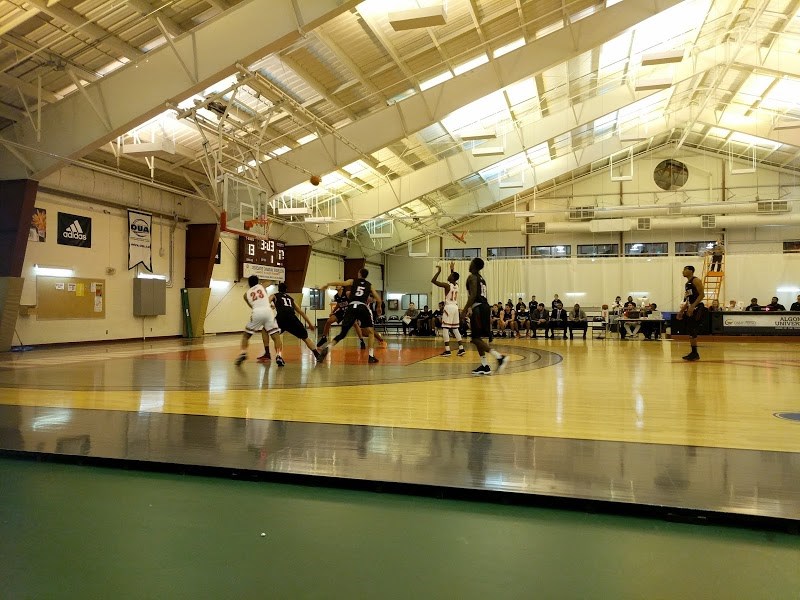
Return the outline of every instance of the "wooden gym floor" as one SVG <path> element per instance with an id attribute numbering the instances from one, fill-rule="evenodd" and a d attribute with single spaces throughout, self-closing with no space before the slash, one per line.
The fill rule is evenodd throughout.
<path id="1" fill-rule="evenodd" d="M 236 368 L 239 335 L 221 335 L 193 341 L 169 340 L 43 348 L 0 356 L 0 449 L 179 464 L 216 466 L 311 475 L 582 498 L 744 514 L 800 520 L 800 345 L 796 342 L 752 343 L 741 337 L 700 344 L 701 362 L 687 363 L 679 358 L 689 350 L 685 341 L 496 339 L 494 346 L 511 357 L 507 370 L 489 377 L 470 376 L 479 359 L 470 345 L 466 357 L 440 357 L 442 338 L 388 337 L 388 347 L 375 350 L 380 363 L 371 366 L 353 336 L 335 348 L 320 366 L 295 338 L 285 337 L 285 368 L 255 362 L 262 349 L 257 337 L 251 339 L 249 361 Z"/>

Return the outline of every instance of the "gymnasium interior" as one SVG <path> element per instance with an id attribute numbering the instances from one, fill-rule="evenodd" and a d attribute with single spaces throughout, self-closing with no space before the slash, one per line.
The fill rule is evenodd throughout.
<path id="1" fill-rule="evenodd" d="M 800 574 L 800 0 L 0 0 L 0 598 L 798 598 Z M 365 271 L 381 302 L 372 329 L 353 330 L 319 362 L 302 341 L 284 332 L 281 365 L 273 342 L 268 360 L 260 333 L 246 339 L 248 276 L 257 276 L 271 295 L 285 282 L 315 344 L 326 329 L 336 288 Z M 518 308 L 513 327 L 492 326 L 490 376 L 473 375 L 481 360 L 465 322 L 462 354 L 433 314 L 446 295 L 433 281 L 458 272 L 460 308 L 468 302 L 466 282 L 475 258 L 482 259 L 488 304 Z M 686 266 L 693 267 L 709 310 L 697 315 L 699 360 L 687 360 Z M 529 306 L 558 310 L 584 312 L 576 332 L 556 317 L 542 331 L 525 326 Z"/>

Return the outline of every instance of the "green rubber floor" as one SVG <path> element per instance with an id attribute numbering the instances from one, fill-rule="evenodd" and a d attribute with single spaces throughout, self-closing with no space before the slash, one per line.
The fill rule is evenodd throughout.
<path id="1" fill-rule="evenodd" d="M 446 598 L 759 599 L 800 598 L 800 536 L 536 508 L 223 479 L 5 459 L 0 459 L 0 598 L 194 598 Z"/>

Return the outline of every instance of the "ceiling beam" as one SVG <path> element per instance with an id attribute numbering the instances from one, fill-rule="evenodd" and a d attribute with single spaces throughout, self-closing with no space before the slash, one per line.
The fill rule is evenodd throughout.
<path id="1" fill-rule="evenodd" d="M 46 0 L 25 0 L 31 5 L 47 15 L 64 23 L 108 47 L 113 49 L 131 60 L 135 60 L 141 57 L 144 53 L 98 25 L 73 10 L 57 4 L 51 4 Z"/>
<path id="2" fill-rule="evenodd" d="M 42 112 L 42 142 L 38 141 L 32 124 L 19 125 L 8 137 L 21 146 L 31 150 L 31 159 L 36 166 L 35 178 L 40 178 L 57 169 L 68 159 L 80 157 L 164 111 L 166 101 L 175 104 L 236 72 L 238 62 L 249 64 L 265 56 L 286 48 L 301 38 L 303 32 L 298 29 L 296 9 L 301 13 L 303 22 L 312 29 L 356 6 L 359 0 L 251 0 L 239 4 L 175 40 L 175 47 L 195 76 L 191 80 L 182 68 L 171 46 L 166 45 L 148 53 L 147 60 L 125 66 L 85 88 L 85 94 L 72 94 L 60 101 L 44 108 Z M 27 175 L 19 171 L 17 161 L 0 150 L 0 179 L 13 179 Z M 92 102 L 104 108 L 110 127 L 106 127 L 91 107 Z M 270 19 L 265 21 L 264 14 L 270 14 Z"/>

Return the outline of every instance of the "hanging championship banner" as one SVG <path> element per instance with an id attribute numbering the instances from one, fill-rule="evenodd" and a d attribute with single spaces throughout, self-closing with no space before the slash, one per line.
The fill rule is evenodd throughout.
<path id="1" fill-rule="evenodd" d="M 128 241 L 128 255 L 129 253 L 128 266 L 129 270 L 134 268 L 141 263 L 147 270 L 152 272 L 152 262 L 151 251 L 152 241 L 151 237 L 152 221 L 152 214 L 128 209 L 129 236 Z"/>

